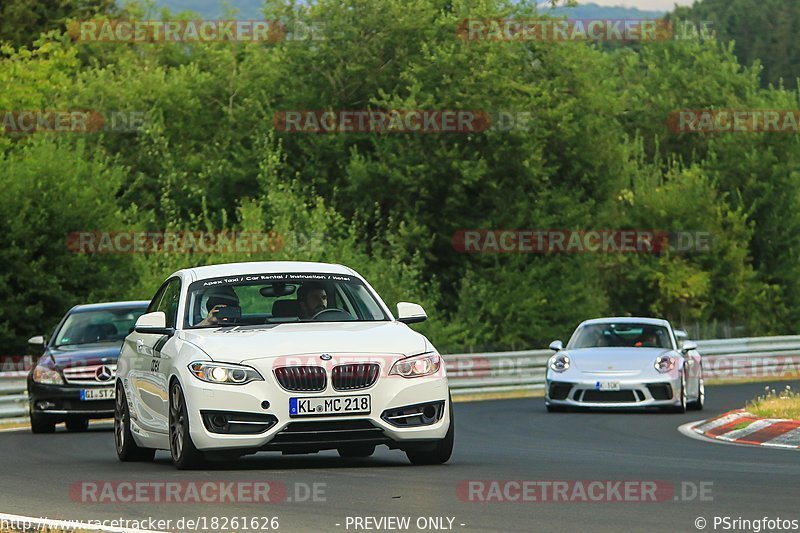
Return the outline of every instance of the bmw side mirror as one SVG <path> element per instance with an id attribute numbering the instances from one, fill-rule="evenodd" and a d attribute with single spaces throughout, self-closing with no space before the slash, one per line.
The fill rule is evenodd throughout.
<path id="1" fill-rule="evenodd" d="M 423 322 L 427 319 L 427 315 L 422 306 L 414 303 L 404 302 L 397 303 L 398 321 L 408 324 Z"/>
<path id="2" fill-rule="evenodd" d="M 137 333 L 145 334 L 166 335 L 170 336 L 175 333 L 175 329 L 170 327 L 166 327 L 166 316 L 164 312 L 157 311 L 155 312 L 147 313 L 140 316 L 137 320 L 134 328 Z"/>
<path id="3" fill-rule="evenodd" d="M 557 352 L 563 350 L 563 344 L 561 340 L 556 340 L 552 342 L 551 342 L 549 346 L 549 349 Z"/>

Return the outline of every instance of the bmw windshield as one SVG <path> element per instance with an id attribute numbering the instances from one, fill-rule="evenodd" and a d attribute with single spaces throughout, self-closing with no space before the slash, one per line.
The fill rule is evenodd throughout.
<path id="1" fill-rule="evenodd" d="M 668 329 L 663 326 L 639 323 L 598 323 L 581 326 L 573 335 L 568 344 L 567 349 L 595 348 L 600 347 L 638 347 L 672 349 L 673 347 Z"/>
<path id="2" fill-rule="evenodd" d="M 383 321 L 389 319 L 376 299 L 361 280 L 352 276 L 336 274 L 282 273 L 274 274 L 252 274 L 202 280 L 190 284 L 188 295 L 186 325 L 190 328 L 214 327 L 312 321 L 335 322 L 366 321 Z"/>

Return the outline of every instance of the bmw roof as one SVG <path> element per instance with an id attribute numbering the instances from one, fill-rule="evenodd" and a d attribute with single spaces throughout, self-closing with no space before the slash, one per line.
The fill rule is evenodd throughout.
<path id="1" fill-rule="evenodd" d="M 184 269 L 180 272 L 188 273 L 198 280 L 240 274 L 281 273 L 318 273 L 352 275 L 357 273 L 342 265 L 316 262 L 281 261 L 263 261 L 261 262 L 247 262 L 210 265 Z"/>
<path id="2" fill-rule="evenodd" d="M 121 301 L 117 302 L 111 302 L 88 304 L 77 305 L 70 309 L 70 313 L 99 311 L 116 309 L 133 308 L 145 308 L 149 305 L 150 301 Z"/>

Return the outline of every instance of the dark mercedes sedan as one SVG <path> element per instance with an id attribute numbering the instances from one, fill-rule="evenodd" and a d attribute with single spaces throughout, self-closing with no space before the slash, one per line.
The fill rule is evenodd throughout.
<path id="1" fill-rule="evenodd" d="M 86 431 L 90 419 L 113 417 L 114 407 L 114 381 L 117 361 L 123 340 L 133 328 L 138 317 L 144 313 L 149 305 L 148 301 L 128 301 L 74 306 L 63 318 L 46 344 L 43 335 L 29 339 L 30 344 L 44 346 L 44 352 L 28 375 L 27 385 L 32 433 L 53 433 L 56 423 L 65 422 L 68 431 Z"/>

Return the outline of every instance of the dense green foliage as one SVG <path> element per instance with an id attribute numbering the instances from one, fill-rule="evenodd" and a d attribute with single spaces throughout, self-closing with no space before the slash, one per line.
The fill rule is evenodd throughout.
<path id="1" fill-rule="evenodd" d="M 5 41 L 17 46 L 30 45 L 38 38 L 40 33 L 65 27 L 67 20 L 87 20 L 98 14 L 109 14 L 115 10 L 115 0 L 55 0 L 45 1 L 23 0 L 4 0 L 0 4 L 0 35 Z"/>
<path id="2" fill-rule="evenodd" d="M 713 107 L 792 108 L 798 95 L 780 89 L 762 89 L 757 71 L 740 66 L 730 49 L 710 40 L 688 39 L 608 49 L 585 43 L 463 41 L 456 36 L 457 23 L 466 17 L 532 16 L 532 5 L 491 0 L 322 0 L 308 11 L 272 4 L 265 8 L 267 17 L 307 21 L 319 39 L 260 44 L 167 44 L 76 43 L 54 31 L 31 49 L 4 47 L 0 61 L 0 109 L 85 109 L 144 112 L 145 128 L 132 132 L 0 134 L 0 201 L 9 219 L 2 237 L 0 279 L 0 341 L 9 352 L 24 350 L 24 338 L 50 327 L 71 304 L 103 299 L 149 298 L 161 280 L 177 268 L 207 263 L 270 259 L 320 260 L 348 264 L 366 276 L 392 307 L 399 300 L 420 301 L 432 317 L 419 327 L 444 351 L 541 347 L 553 338 L 566 336 L 580 320 L 600 315 L 628 313 L 665 316 L 703 336 L 791 333 L 800 317 L 800 153 L 796 134 L 677 135 L 666 127 L 671 110 Z M 708 231 L 715 237 L 711 250 L 703 253 L 462 254 L 451 245 L 454 231 L 473 228 L 578 230 L 620 228 Z M 273 117 L 283 109 L 476 109 L 530 113 L 531 128 L 464 134 L 304 134 L 275 132 Z M 119 229 L 278 231 L 287 245 L 275 254 L 75 254 L 66 247 L 69 232 Z"/>
<path id="3" fill-rule="evenodd" d="M 796 46 L 797 29 L 800 24 L 800 3 L 793 0 L 697 0 L 692 7 L 679 7 L 673 14 L 677 19 L 699 21 L 712 21 L 715 31 L 722 42 L 735 41 L 734 52 L 742 64 L 747 65 L 760 64 L 763 68 L 762 78 L 765 85 L 772 84 L 776 86 L 782 82 L 786 87 L 797 88 L 798 69 L 800 65 L 800 48 Z"/>

